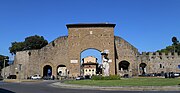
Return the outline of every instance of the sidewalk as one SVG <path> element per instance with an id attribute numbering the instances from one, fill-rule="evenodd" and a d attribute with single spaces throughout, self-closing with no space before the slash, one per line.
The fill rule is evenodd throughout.
<path id="1" fill-rule="evenodd" d="M 180 91 L 180 86 L 125 86 L 111 87 L 107 87 L 93 86 L 81 85 L 67 84 L 59 82 L 55 82 L 57 83 L 50 84 L 52 85 L 50 86 L 63 88 L 78 89 L 86 89 L 101 90 L 112 90 L 117 91 L 115 90 L 128 91 Z"/>

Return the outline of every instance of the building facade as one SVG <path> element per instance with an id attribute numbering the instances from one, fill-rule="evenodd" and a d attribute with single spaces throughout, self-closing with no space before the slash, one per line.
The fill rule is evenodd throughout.
<path id="1" fill-rule="evenodd" d="M 81 75 L 86 76 L 91 76 L 96 75 L 97 71 L 96 73 L 98 65 L 97 58 L 96 58 L 92 56 L 88 56 L 88 57 L 83 58 L 82 68 L 83 72 L 82 71 L 83 74 Z"/>
<path id="2" fill-rule="evenodd" d="M 11 74 L 15 74 L 21 78 L 25 79 L 35 74 L 39 74 L 42 76 L 52 75 L 56 76 L 62 75 L 60 76 L 76 77 L 81 74 L 81 65 L 80 54 L 84 51 L 88 49 L 95 49 L 101 52 L 105 50 L 109 51 L 108 57 L 110 61 L 109 62 L 110 69 L 109 70 L 110 75 L 118 75 L 122 76 L 126 74 L 126 75 L 131 76 L 135 76 L 147 73 L 152 73 L 175 72 L 180 72 L 178 65 L 180 65 L 180 56 L 176 53 L 173 54 L 169 53 L 168 55 L 164 54 L 154 53 L 144 53 L 140 54 L 137 49 L 132 45 L 122 38 L 118 36 L 114 36 L 114 30 L 115 24 L 103 23 L 96 24 L 66 24 L 68 31 L 68 36 L 62 36 L 49 43 L 49 44 L 42 48 L 37 50 L 29 50 L 25 51 L 17 52 L 15 57 L 14 64 L 7 68 L 3 70 L 7 75 Z"/>

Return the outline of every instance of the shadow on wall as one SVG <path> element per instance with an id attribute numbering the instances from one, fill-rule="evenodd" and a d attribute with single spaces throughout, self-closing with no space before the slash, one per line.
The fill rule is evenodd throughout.
<path id="1" fill-rule="evenodd" d="M 0 88 L 0 93 L 16 93 L 5 89 Z"/>

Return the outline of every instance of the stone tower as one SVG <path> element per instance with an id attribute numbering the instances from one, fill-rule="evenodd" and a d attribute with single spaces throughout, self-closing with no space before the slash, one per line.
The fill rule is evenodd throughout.
<path id="1" fill-rule="evenodd" d="M 115 61 L 114 38 L 114 30 L 115 24 L 103 23 L 99 24 L 70 24 L 66 25 L 68 29 L 68 50 L 70 66 L 70 74 L 71 72 L 73 76 L 76 76 L 80 74 L 80 62 L 81 62 L 80 58 L 81 52 L 82 52 L 87 49 L 95 49 L 99 51 L 109 50 L 109 54 L 108 56 L 111 61 L 110 64 L 110 74 L 114 75 L 115 73 Z"/>

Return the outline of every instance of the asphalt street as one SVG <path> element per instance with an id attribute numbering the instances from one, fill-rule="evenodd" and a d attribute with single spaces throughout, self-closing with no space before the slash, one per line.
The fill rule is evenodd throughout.
<path id="1" fill-rule="evenodd" d="M 119 91 L 115 90 L 117 91 L 109 90 L 111 91 L 104 90 L 100 90 L 84 89 L 75 89 L 59 88 L 50 86 L 50 84 L 55 82 L 57 81 L 51 81 L 35 82 L 28 82 L 24 83 L 26 82 L 16 83 L 8 83 L 0 81 L 0 93 L 179 93 L 179 91 Z"/>

